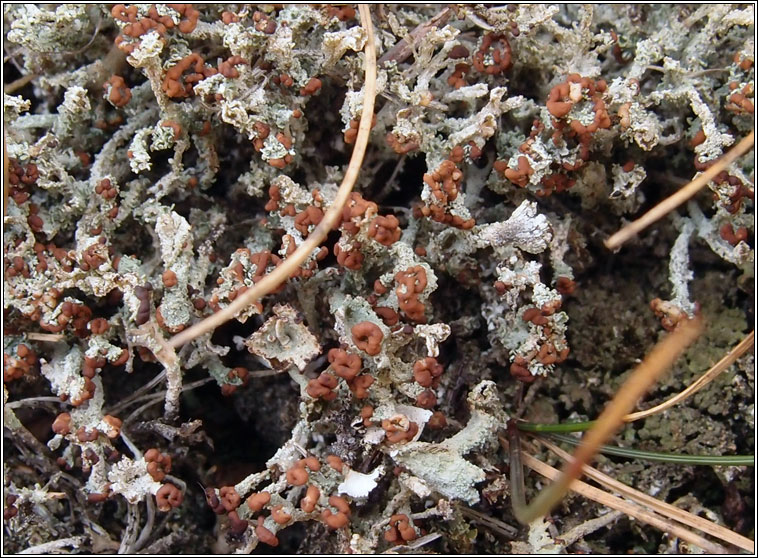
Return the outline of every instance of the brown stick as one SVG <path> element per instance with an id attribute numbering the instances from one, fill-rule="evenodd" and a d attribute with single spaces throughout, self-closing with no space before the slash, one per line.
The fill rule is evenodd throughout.
<path id="1" fill-rule="evenodd" d="M 434 27 L 439 27 L 446 24 L 452 14 L 451 8 L 445 8 L 438 14 L 428 21 L 420 24 L 409 34 L 414 44 L 422 38 Z M 402 39 L 379 59 L 378 64 L 379 65 L 391 60 L 401 63 L 409 57 L 412 52 L 412 44 L 405 39 Z"/>

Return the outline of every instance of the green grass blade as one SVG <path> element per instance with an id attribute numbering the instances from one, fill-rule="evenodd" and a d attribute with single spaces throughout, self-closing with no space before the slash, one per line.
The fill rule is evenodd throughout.
<path id="1" fill-rule="evenodd" d="M 590 421 L 552 424 L 521 422 L 520 421 L 516 423 L 519 430 L 527 432 L 542 433 L 560 433 L 581 432 L 589 430 L 595 423 L 595 421 Z"/>
<path id="2" fill-rule="evenodd" d="M 673 463 L 697 465 L 748 466 L 754 466 L 754 455 L 713 456 L 709 455 L 693 455 L 647 451 L 613 446 L 601 445 L 598 453 L 644 460 Z M 574 437 L 562 434 L 551 432 L 550 437 L 574 446 L 578 445 L 581 440 Z"/>

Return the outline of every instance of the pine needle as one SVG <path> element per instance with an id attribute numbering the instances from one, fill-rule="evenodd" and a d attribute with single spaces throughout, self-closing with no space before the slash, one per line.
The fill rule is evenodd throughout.
<path id="1" fill-rule="evenodd" d="M 662 501 L 626 485 L 588 465 L 584 465 L 582 469 L 583 474 L 609 489 L 617 492 L 641 504 L 648 506 L 658 513 L 704 532 L 747 551 L 754 552 L 754 542 L 747 538 L 724 527 Z M 538 437 L 536 439 L 557 455 L 566 461 L 572 460 L 570 454 L 546 440 Z"/>
<path id="2" fill-rule="evenodd" d="M 376 51 L 373 26 L 368 5 L 360 4 L 359 8 L 363 27 L 367 34 L 364 63 L 365 71 L 363 107 L 354 149 L 342 182 L 333 203 L 315 229 L 291 256 L 253 287 L 237 297 L 230 305 L 174 336 L 169 342 L 172 347 L 176 348 L 206 333 L 210 332 L 230 319 L 265 295 L 271 292 L 284 282 L 323 241 L 340 218 L 344 206 L 359 174 L 367 146 L 374 110 L 376 91 Z"/>
<path id="3" fill-rule="evenodd" d="M 742 341 L 727 353 L 724 357 L 684 390 L 658 405 L 649 409 L 629 414 L 623 417 L 623 422 L 632 422 L 656 414 L 681 402 L 707 385 L 727 369 L 754 344 L 754 331 L 752 331 Z M 587 421 L 551 424 L 519 422 L 517 424 L 519 430 L 528 432 L 549 433 L 556 433 L 579 432 L 588 430 L 594 426 L 595 421 Z"/>
<path id="4" fill-rule="evenodd" d="M 725 554 L 729 552 L 720 545 L 716 544 L 670 520 L 640 506 L 632 503 L 578 480 L 573 480 L 568 485 L 569 489 L 587 498 L 606 506 L 619 511 L 631 517 L 672 535 L 691 544 L 696 545 L 708 553 L 717 554 Z M 552 487 L 556 484 L 558 478 L 563 476 L 558 470 L 522 451 L 521 460 L 525 465 L 545 477 L 554 481 Z M 501 443 L 505 441 L 501 439 Z"/>
<path id="5" fill-rule="evenodd" d="M 661 375 L 669 369 L 684 350 L 688 346 L 696 339 L 703 327 L 701 318 L 697 317 L 679 324 L 675 331 L 659 342 L 636 368 L 598 418 L 593 428 L 587 432 L 574 455 L 574 460 L 566 465 L 560 478 L 540 494 L 524 509 L 518 510 L 517 518 L 524 523 L 529 523 L 535 519 L 545 515 L 563 498 L 572 481 L 581 474 L 582 466 L 596 454 L 598 449 L 621 425 L 623 417 L 629 412 L 644 393 Z"/>
<path id="6" fill-rule="evenodd" d="M 754 345 L 754 331 L 751 331 L 744 339 L 704 374 L 684 390 L 660 404 L 649 409 L 630 414 L 624 417 L 624 422 L 632 422 L 658 413 L 675 405 L 701 389 L 726 370 L 743 354 Z"/>
<path id="7" fill-rule="evenodd" d="M 751 131 L 748 135 L 710 167 L 686 185 L 651 209 L 640 218 L 628 224 L 606 240 L 604 245 L 610 250 L 615 250 L 632 237 L 692 197 L 704 186 L 736 159 L 745 153 L 754 145 L 754 131 Z"/>
<path id="8" fill-rule="evenodd" d="M 754 466 L 754 455 L 728 455 L 724 456 L 708 455 L 698 455 L 650 451 L 609 445 L 601 445 L 598 449 L 598 453 L 651 461 L 696 465 L 727 466 Z M 548 435 L 554 439 L 575 446 L 581 443 L 580 440 L 569 435 L 553 433 Z"/>

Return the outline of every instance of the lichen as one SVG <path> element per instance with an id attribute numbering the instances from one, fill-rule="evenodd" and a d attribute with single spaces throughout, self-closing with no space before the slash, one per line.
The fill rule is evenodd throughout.
<path id="1" fill-rule="evenodd" d="M 511 465 L 497 443 L 510 416 L 551 422 L 595 418 L 654 343 L 681 320 L 701 312 L 708 325 L 702 337 L 639 405 L 649 407 L 684 389 L 742 339 L 754 317 L 754 160 L 746 155 L 731 163 L 697 195 L 611 254 L 602 241 L 713 164 L 754 128 L 754 7 L 730 5 L 372 5 L 378 63 L 372 131 L 356 184 L 330 233 L 280 286 L 221 326 L 175 349 L 171 336 L 230 306 L 291 256 L 323 221 L 347 172 L 368 90 L 364 69 L 368 33 L 350 5 L 8 5 L 3 8 L 6 51 L 4 253 L 4 420 L 9 438 L 4 469 L 6 552 L 58 550 L 76 544 L 79 552 L 252 552 L 261 542 L 291 553 L 463 552 L 670 552 L 680 547 L 627 520 L 610 524 L 608 536 L 562 544 L 555 528 L 589 525 L 599 508 L 571 503 L 502 541 L 491 533 L 513 522 L 506 469 Z M 613 444 L 674 453 L 753 454 L 754 355 L 746 354 L 711 384 L 676 407 L 620 432 Z M 722 468 L 696 479 L 693 466 L 648 465 L 599 457 L 603 470 L 660 497 L 684 495 L 683 505 L 746 533 L 753 527 L 728 510 L 754 505 L 743 468 Z"/>

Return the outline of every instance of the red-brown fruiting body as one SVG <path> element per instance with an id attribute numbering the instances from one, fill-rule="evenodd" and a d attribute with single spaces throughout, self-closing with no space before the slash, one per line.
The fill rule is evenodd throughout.
<path id="1" fill-rule="evenodd" d="M 294 486 L 300 486 L 305 485 L 308 481 L 309 477 L 308 473 L 303 466 L 295 465 L 289 469 L 286 473 L 286 478 L 288 483 Z"/>
<path id="2" fill-rule="evenodd" d="M 304 87 L 300 91 L 300 96 L 312 95 L 318 91 L 322 86 L 321 80 L 313 76 Z"/>
<path id="3" fill-rule="evenodd" d="M 103 86 L 106 90 L 110 85 L 110 91 L 108 99 L 115 107 L 123 107 L 128 104 L 132 96 L 130 89 L 127 87 L 123 77 L 114 74 Z"/>
<path id="4" fill-rule="evenodd" d="M 389 419 L 382 420 L 381 425 L 385 432 L 385 438 L 388 443 L 393 444 L 405 441 L 411 441 L 418 432 L 419 428 L 415 422 L 410 421 L 403 415 L 397 415 Z"/>
<path id="5" fill-rule="evenodd" d="M 341 512 L 334 514 L 330 509 L 323 509 L 321 516 L 322 519 L 330 529 L 338 529 L 344 527 L 349 523 L 349 519 L 347 515 Z"/>
<path id="6" fill-rule="evenodd" d="M 368 397 L 368 388 L 372 385 L 375 380 L 374 377 L 368 374 L 364 374 L 356 377 L 352 380 L 348 382 L 348 387 L 357 399 L 364 399 Z"/>
<path id="7" fill-rule="evenodd" d="M 416 539 L 418 535 L 412 525 L 412 521 L 406 514 L 396 514 L 391 516 L 388 526 L 388 528 L 384 535 L 385 540 L 390 543 L 403 542 L 408 542 Z"/>
<path id="8" fill-rule="evenodd" d="M 536 379 L 527 368 L 528 361 L 520 356 L 516 356 L 510 367 L 510 372 L 513 377 L 518 380 L 525 383 L 531 383 Z"/>
<path id="9" fill-rule="evenodd" d="M 318 378 L 309 380 L 306 389 L 306 393 L 311 397 L 315 399 L 322 399 L 325 401 L 330 401 L 336 398 L 337 393 L 331 390 L 337 387 L 338 383 L 337 379 L 331 374 L 327 372 L 322 372 Z"/>
<path id="10" fill-rule="evenodd" d="M 307 489 L 305 497 L 302 498 L 300 502 L 300 506 L 303 511 L 307 513 L 310 513 L 314 511 L 320 497 L 320 493 L 319 488 L 313 485 L 309 485 Z"/>
<path id="11" fill-rule="evenodd" d="M 427 389 L 422 392 L 417 396 L 416 401 L 416 405 L 420 407 L 425 409 L 429 409 L 433 408 L 437 404 L 437 400 L 436 396 L 433 391 Z"/>
<path id="12" fill-rule="evenodd" d="M 390 327 L 396 325 L 400 319 L 399 315 L 396 311 L 389 307 L 377 306 L 373 308 L 375 313 L 380 317 L 385 324 Z"/>
<path id="13" fill-rule="evenodd" d="M 660 320 L 663 327 L 668 331 L 673 331 L 681 321 L 687 319 L 687 314 L 677 306 L 670 302 L 664 301 L 660 298 L 656 298 L 651 301 L 650 306 L 656 315 Z"/>
<path id="14" fill-rule="evenodd" d="M 447 423 L 445 416 L 441 411 L 435 411 L 427 422 L 427 426 L 431 429 L 440 429 L 446 427 Z"/>
<path id="15" fill-rule="evenodd" d="M 227 515 L 229 522 L 229 533 L 234 536 L 240 536 L 246 531 L 249 524 L 247 520 L 240 519 L 237 511 L 233 510 L 227 513 Z"/>
<path id="16" fill-rule="evenodd" d="M 336 471 L 340 473 L 342 472 L 345 465 L 341 458 L 335 455 L 329 454 L 326 459 L 329 466 Z"/>
<path id="17" fill-rule="evenodd" d="M 746 227 L 740 227 L 735 231 L 731 223 L 726 223 L 719 228 L 720 236 L 732 246 L 736 246 L 739 242 L 748 240 L 748 232 Z"/>
<path id="18" fill-rule="evenodd" d="M 247 497 L 246 502 L 249 508 L 253 512 L 257 512 L 263 509 L 263 507 L 269 503 L 271 499 L 271 496 L 269 492 L 263 491 L 264 492 L 254 493 Z"/>
<path id="19" fill-rule="evenodd" d="M 423 387 L 436 387 L 439 383 L 440 377 L 444 370 L 443 368 L 434 357 L 426 357 L 426 358 L 416 361 L 413 366 L 413 375 L 416 382 Z"/>
<path id="20" fill-rule="evenodd" d="M 66 435 L 70 433 L 71 425 L 71 418 L 70 414 L 65 412 L 59 414 L 54 421 L 52 425 L 52 430 L 57 434 L 62 435 Z"/>
<path id="21" fill-rule="evenodd" d="M 383 336 L 382 330 L 374 322 L 364 321 L 353 326 L 351 330 L 353 342 L 355 343 L 356 347 L 371 356 L 375 356 L 380 353 Z"/>
<path id="22" fill-rule="evenodd" d="M 166 483 L 158 490 L 155 496 L 156 500 L 156 504 L 159 511 L 166 512 L 170 511 L 173 508 L 179 507 L 183 501 L 183 495 L 180 489 L 179 489 L 174 485 L 170 483 Z"/>
<path id="23" fill-rule="evenodd" d="M 104 433 L 109 439 L 113 439 L 117 438 L 120 434 L 121 429 L 122 425 L 122 420 L 115 417 L 111 415 L 105 415 L 102 420 L 108 425 L 108 429 Z"/>
<path id="24" fill-rule="evenodd" d="M 233 486 L 225 486 L 220 488 L 219 493 L 219 498 L 220 502 L 226 511 L 229 512 L 237 509 L 241 502 L 241 497 Z"/>
<path id="25" fill-rule="evenodd" d="M 362 359 L 357 355 L 348 353 L 344 349 L 334 348 L 328 352 L 328 360 L 337 375 L 346 380 L 352 380 L 360 372 L 362 365 Z"/>
<path id="26" fill-rule="evenodd" d="M 555 286 L 556 290 L 561 294 L 565 296 L 573 294 L 576 288 L 576 283 L 568 277 L 561 276 L 557 278 Z"/>
<path id="27" fill-rule="evenodd" d="M 147 463 L 147 470 L 153 479 L 158 482 L 162 481 L 167 473 L 170 473 L 172 462 L 170 455 L 165 455 L 155 448 L 151 448 L 144 454 L 144 458 Z"/>
<path id="28" fill-rule="evenodd" d="M 171 120 L 167 120 L 160 123 L 162 127 L 171 128 L 173 132 L 173 140 L 176 142 L 181 135 L 182 130 L 182 126 L 178 122 Z"/>
<path id="29" fill-rule="evenodd" d="M 398 219 L 392 215 L 386 216 L 376 216 L 370 223 L 368 233 L 369 237 L 386 246 L 389 246 L 400 239 L 401 233 Z"/>
<path id="30" fill-rule="evenodd" d="M 288 513 L 283 510 L 284 505 L 277 505 L 272 508 L 271 512 L 271 516 L 273 520 L 277 523 L 281 525 L 285 525 L 292 519 L 292 515 Z"/>
<path id="31" fill-rule="evenodd" d="M 453 73 L 448 77 L 447 82 L 448 84 L 456 89 L 459 89 L 464 86 L 468 85 L 465 79 L 465 75 L 469 72 L 470 68 L 469 64 L 465 63 L 459 63 L 455 65 Z"/>
<path id="32" fill-rule="evenodd" d="M 494 75 L 502 73 L 508 70 L 511 65 L 512 52 L 509 42 L 504 34 L 489 33 L 484 36 L 480 47 L 473 57 L 473 66 L 479 71 L 490 75 Z M 491 56 L 494 64 L 485 64 L 485 57 L 488 50 L 492 47 Z M 498 42 L 503 49 L 492 46 Z"/>
<path id="33" fill-rule="evenodd" d="M 374 423 L 370 420 L 373 415 L 374 409 L 372 405 L 366 405 L 362 407 L 360 414 L 365 426 L 369 426 Z"/>
<path id="34" fill-rule="evenodd" d="M 264 517 L 260 515 L 257 519 L 257 525 L 255 529 L 256 536 L 258 537 L 259 541 L 270 546 L 274 547 L 278 546 L 279 542 L 278 538 L 268 529 L 264 525 Z"/>
<path id="35" fill-rule="evenodd" d="M 355 270 L 360 269 L 364 260 L 364 256 L 360 250 L 360 243 L 354 242 L 352 250 L 344 250 L 338 243 L 334 245 L 334 253 L 337 257 L 338 264 L 348 269 Z"/>

